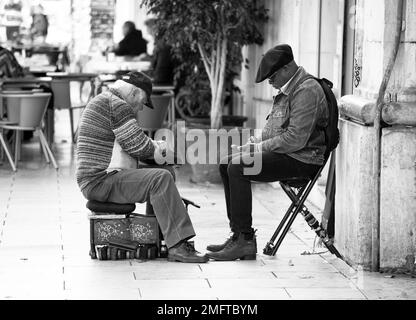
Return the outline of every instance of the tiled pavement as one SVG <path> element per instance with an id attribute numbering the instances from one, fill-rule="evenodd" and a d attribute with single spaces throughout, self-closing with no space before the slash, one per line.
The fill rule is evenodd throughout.
<path id="1" fill-rule="evenodd" d="M 233 299 L 253 300 L 266 299 L 416 299 L 416 280 L 405 276 L 393 278 L 385 275 L 354 271 L 342 262 L 327 254 L 315 255 L 304 254 L 312 251 L 314 235 L 301 219 L 297 220 L 276 258 L 267 257 L 260 254 L 255 262 L 210 263 L 205 265 L 188 265 L 169 263 L 165 261 L 143 262 L 138 261 L 102 262 L 90 260 L 88 255 L 89 231 L 84 199 L 79 192 L 74 180 L 74 159 L 71 145 L 62 141 L 69 129 L 61 118 L 58 127 L 56 151 L 61 169 L 57 172 L 42 162 L 37 142 L 25 145 L 23 151 L 23 161 L 17 174 L 12 174 L 7 164 L 0 165 L 0 299 Z M 222 190 L 220 186 L 197 186 L 188 182 L 188 168 L 182 168 L 179 173 L 178 185 L 182 195 L 200 203 L 203 209 L 191 209 L 191 214 L 198 236 L 195 244 L 202 251 L 209 242 L 222 241 L 228 234 Z M 267 185 L 254 185 L 254 219 L 258 233 L 259 253 L 271 235 L 288 203 L 282 191 L 274 189 Z M 64 115 L 58 114 L 58 120 Z M 144 209 L 140 205 L 138 212 Z"/>

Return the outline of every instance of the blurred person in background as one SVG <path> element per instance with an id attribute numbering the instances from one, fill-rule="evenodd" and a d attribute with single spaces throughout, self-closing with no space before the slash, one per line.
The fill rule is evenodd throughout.
<path id="1" fill-rule="evenodd" d="M 12 52 L 5 48 L 0 45 L 0 79 L 3 78 L 17 78 L 24 77 L 25 75 L 24 70 L 15 57 Z"/>
<path id="2" fill-rule="evenodd" d="M 129 56 L 136 57 L 147 54 L 147 41 L 144 39 L 141 31 L 137 29 L 134 23 L 130 21 L 126 21 L 123 26 L 123 33 L 124 37 L 122 41 L 113 48 L 114 53 L 118 56 Z"/>
<path id="3" fill-rule="evenodd" d="M 153 80 L 154 84 L 161 85 L 172 85 L 174 78 L 174 63 L 173 63 L 171 47 L 167 45 L 163 39 L 157 35 L 156 23 L 156 19 L 152 18 L 147 20 L 145 24 L 148 30 L 148 32 L 154 39 L 154 51 L 152 59 L 152 73 L 150 74 Z"/>
<path id="4" fill-rule="evenodd" d="M 32 23 L 30 31 L 31 37 L 35 44 L 36 43 L 45 43 L 48 33 L 49 23 L 47 15 L 44 14 L 44 8 L 40 5 L 38 5 L 31 8 Z"/>

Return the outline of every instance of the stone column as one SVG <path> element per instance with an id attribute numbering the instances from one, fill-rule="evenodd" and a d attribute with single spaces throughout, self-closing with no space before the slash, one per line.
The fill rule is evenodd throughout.
<path id="1" fill-rule="evenodd" d="M 375 182 L 372 162 L 375 134 L 372 127 L 374 120 L 374 108 L 379 88 L 393 44 L 396 12 L 396 0 L 357 0 L 356 44 L 355 55 L 354 95 L 342 97 L 340 104 L 341 117 L 345 119 L 341 123 L 341 144 L 338 150 L 337 161 L 336 238 L 338 247 L 351 264 L 363 266 L 366 270 L 371 267 L 371 217 L 375 209 L 373 191 Z M 387 92 L 386 99 L 387 104 L 383 112 L 383 120 L 393 126 L 383 130 L 382 147 L 381 230 L 381 269 L 403 268 L 416 252 L 415 243 L 414 209 L 416 198 L 416 183 L 409 183 L 409 177 L 414 177 L 414 170 L 416 142 L 414 131 L 410 126 L 416 124 L 416 44 L 414 40 L 416 36 L 416 0 L 407 0 L 405 9 L 406 19 L 399 55 Z M 399 147 L 400 142 L 406 147 Z M 404 249 L 395 251 L 400 246 Z"/>

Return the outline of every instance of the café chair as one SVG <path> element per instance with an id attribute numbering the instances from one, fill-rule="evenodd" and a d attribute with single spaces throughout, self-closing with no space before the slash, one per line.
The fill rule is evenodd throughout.
<path id="1" fill-rule="evenodd" d="M 71 137 L 72 142 L 75 143 L 76 139 L 76 131 L 74 121 L 74 110 L 82 110 L 86 107 L 84 104 L 77 106 L 73 106 L 71 100 L 70 81 L 67 79 L 54 79 L 51 83 L 51 88 L 54 94 L 53 99 L 54 97 L 54 108 L 58 110 L 68 110 L 70 119 Z"/>
<path id="2" fill-rule="evenodd" d="M 5 154 L 11 166 L 13 171 L 16 173 L 17 169 L 15 165 L 11 150 L 3 134 L 3 128 L 2 130 L 0 126 L 0 158 L 2 162 L 3 160 L 4 154 Z M 4 117 L 4 113 L 3 100 L 4 99 L 0 98 L 0 125 L 13 124 L 10 122 L 5 118 Z"/>
<path id="3" fill-rule="evenodd" d="M 52 162 L 53 166 L 58 170 L 58 165 L 44 134 L 42 126 L 46 111 L 51 97 L 51 93 L 38 93 L 34 94 L 1 94 L 0 99 L 7 102 L 7 121 L 0 122 L 0 133 L 4 130 L 10 130 L 15 132 L 15 155 L 14 164 L 12 165 L 11 157 L 8 157 L 13 169 L 17 171 L 17 165 L 20 158 L 22 134 L 25 131 L 35 131 L 39 134 L 41 148 L 48 164 Z M 1 138 L 2 142 L 2 145 L 4 149 L 4 138 Z"/>
<path id="4" fill-rule="evenodd" d="M 3 135 L 3 131 L 0 127 L 0 149 L 3 150 L 11 166 L 13 171 L 16 172 L 17 170 L 15 163 L 11 154 L 11 151 Z M 0 120 L 0 126 L 2 122 Z"/>

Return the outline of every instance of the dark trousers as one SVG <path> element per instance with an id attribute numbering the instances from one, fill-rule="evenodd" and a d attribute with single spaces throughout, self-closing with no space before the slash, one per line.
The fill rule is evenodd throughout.
<path id="1" fill-rule="evenodd" d="M 229 156 L 227 160 L 228 164 L 220 164 L 220 171 L 224 186 L 227 210 L 227 214 L 230 221 L 230 225 L 232 232 L 239 233 L 252 233 L 252 198 L 251 181 L 270 183 L 270 182 L 283 181 L 290 178 L 311 178 L 315 176 L 321 167 L 304 163 L 296 160 L 286 155 L 274 153 L 263 153 L 261 154 L 248 155 L 236 154 Z M 257 174 L 250 173 L 246 169 L 253 166 L 249 161 L 253 162 L 253 155 L 256 162 L 261 160 L 261 172 Z"/>

